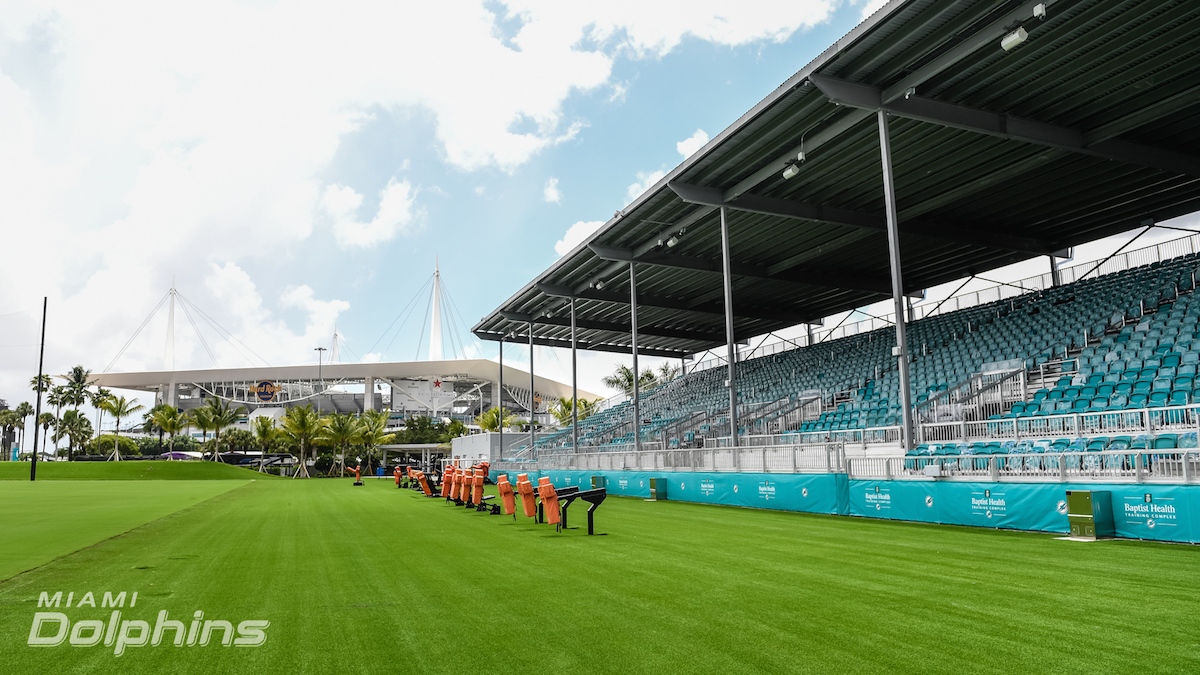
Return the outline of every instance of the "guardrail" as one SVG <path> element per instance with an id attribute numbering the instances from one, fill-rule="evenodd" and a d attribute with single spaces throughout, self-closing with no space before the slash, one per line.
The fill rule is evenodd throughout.
<path id="1" fill-rule="evenodd" d="M 1200 468 L 1200 454 L 1196 449 L 1099 452 L 1058 452 L 992 455 L 850 458 L 847 463 L 847 474 L 853 479 L 914 480 L 953 479 L 966 480 L 1036 482 L 1135 482 L 1193 483 Z"/>

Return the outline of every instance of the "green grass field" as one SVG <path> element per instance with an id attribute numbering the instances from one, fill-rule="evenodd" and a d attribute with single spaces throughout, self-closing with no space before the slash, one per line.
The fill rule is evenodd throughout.
<path id="1" fill-rule="evenodd" d="M 1200 551 L 1196 547 L 1125 541 L 1079 544 L 1044 535 L 773 512 L 610 497 L 597 513 L 599 536 L 467 511 L 369 477 L 360 489 L 347 480 L 54 482 L 0 485 L 0 538 L 4 552 L 0 598 L 0 671 L 15 673 L 541 673 L 838 673 L 1197 672 L 1200 668 Z M 270 621 L 265 645 L 253 648 L 171 645 L 130 647 L 118 658 L 113 646 L 32 648 L 26 644 L 40 592 L 101 596 L 104 591 L 139 592 L 137 607 L 124 607 L 122 618 L 153 621 L 160 610 L 186 622 L 197 609 L 208 619 Z M 110 608 L 59 608 L 73 621 L 109 618 Z"/>
<path id="2" fill-rule="evenodd" d="M 36 470 L 38 480 L 68 480 L 72 481 L 111 480 L 195 480 L 258 479 L 279 480 L 277 476 L 259 473 L 252 469 L 232 466 L 218 462 L 178 461 L 139 461 L 117 462 L 39 462 Z M 30 480 L 30 464 L 26 462 L 0 462 L 0 480 Z"/>

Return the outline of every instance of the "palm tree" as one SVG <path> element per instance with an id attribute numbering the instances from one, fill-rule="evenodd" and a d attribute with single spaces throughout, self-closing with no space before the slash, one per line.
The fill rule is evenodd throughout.
<path id="1" fill-rule="evenodd" d="M 328 418 L 328 423 L 321 436 L 321 440 L 334 448 L 341 451 L 340 470 L 340 475 L 344 477 L 345 467 L 345 455 L 348 450 L 349 446 L 361 443 L 362 424 L 360 419 L 354 416 L 335 413 Z"/>
<path id="2" fill-rule="evenodd" d="M 88 393 L 88 398 L 91 405 L 97 412 L 97 427 L 96 425 L 97 438 L 102 432 L 102 417 L 107 405 L 113 397 L 112 391 L 101 387 L 97 387 L 96 391 Z"/>
<path id="3" fill-rule="evenodd" d="M 52 384 L 51 376 L 47 374 L 40 375 L 41 386 L 40 391 L 43 393 L 50 391 L 53 385 Z M 33 376 L 30 381 L 31 390 L 35 392 L 39 391 L 39 376 Z"/>
<path id="4" fill-rule="evenodd" d="M 208 412 L 209 429 L 214 430 L 214 448 L 213 461 L 219 461 L 221 431 L 237 423 L 238 419 L 245 414 L 245 408 L 240 406 L 234 408 L 218 397 L 208 398 L 205 408 Z"/>
<path id="5" fill-rule="evenodd" d="M 680 367 L 672 365 L 669 363 L 663 363 L 660 367 L 656 376 L 657 382 L 659 384 L 665 384 L 670 382 L 680 376 L 682 371 Z"/>
<path id="6" fill-rule="evenodd" d="M 56 427 L 61 413 L 61 407 L 65 404 L 66 394 L 65 387 L 58 386 L 51 389 L 46 399 L 48 405 L 55 405 L 54 422 Z M 55 457 L 58 453 L 57 438 L 54 439 L 55 447 Z"/>
<path id="7" fill-rule="evenodd" d="M 89 371 L 77 365 L 65 376 L 60 376 L 67 382 L 64 386 L 63 405 L 70 405 L 78 413 L 79 407 L 88 401 L 89 397 L 88 388 L 93 384 Z M 72 441 L 69 451 L 69 460 L 73 460 L 73 450 L 76 444 Z M 74 427 L 79 427 L 78 423 L 73 423 Z M 89 421 L 88 427 L 92 426 Z"/>
<path id="8" fill-rule="evenodd" d="M 281 432 L 298 445 L 300 456 L 299 468 L 292 478 L 300 476 L 309 477 L 306 465 L 306 454 L 314 440 L 320 436 L 323 428 L 328 424 L 328 420 L 319 416 L 310 404 L 302 407 L 295 407 L 288 410 L 283 419 Z"/>
<path id="9" fill-rule="evenodd" d="M 19 422 L 16 412 L 12 410 L 0 410 L 0 440 L 5 439 L 16 429 Z M 4 449 L 6 454 L 5 460 L 10 459 L 7 455 L 10 451 L 10 447 L 6 445 Z"/>
<path id="10" fill-rule="evenodd" d="M 132 415 L 145 408 L 135 401 L 131 401 L 122 396 L 118 397 L 114 397 L 110 395 L 106 400 L 101 403 L 101 409 L 106 410 L 115 418 L 116 422 L 115 428 L 114 449 L 110 459 L 120 461 L 119 445 L 120 423 L 121 419 Z"/>
<path id="11" fill-rule="evenodd" d="M 501 428 L 507 428 L 511 426 L 515 419 L 515 415 L 511 411 L 497 407 L 493 407 L 477 417 L 475 421 L 483 431 L 496 432 Z"/>
<path id="12" fill-rule="evenodd" d="M 189 411 L 186 416 L 185 426 L 191 426 L 202 431 L 202 447 L 207 441 L 207 434 L 212 428 L 213 421 L 211 408 L 207 406 L 203 406 Z"/>
<path id="13" fill-rule="evenodd" d="M 619 365 L 612 375 L 604 377 L 602 381 L 607 387 L 621 391 L 627 395 L 632 396 L 634 388 L 634 376 L 631 368 L 624 365 Z M 638 386 L 641 391 L 645 391 L 655 386 L 659 383 L 652 370 L 644 369 L 638 379 Z"/>
<path id="14" fill-rule="evenodd" d="M 42 428 L 43 436 L 48 439 L 50 438 L 48 434 L 49 429 L 55 425 L 57 421 L 55 416 L 48 412 L 44 412 L 38 418 L 38 422 Z M 57 456 L 57 447 L 55 451 L 55 456 Z"/>
<path id="15" fill-rule="evenodd" d="M 73 451 L 77 445 L 81 445 L 91 438 L 93 431 L 91 422 L 77 410 L 70 410 L 64 413 L 56 428 L 56 439 L 66 437 L 69 442 L 69 457 L 73 459 Z"/>
<path id="16" fill-rule="evenodd" d="M 386 426 L 390 415 L 387 411 L 367 410 L 360 419 L 360 441 L 367 449 L 369 457 L 373 457 L 379 446 L 394 442 L 396 434 L 387 433 Z"/>
<path id="17" fill-rule="evenodd" d="M 151 419 L 155 427 L 159 429 L 161 449 L 161 437 L 164 432 L 170 435 L 171 451 L 173 452 L 175 436 L 185 428 L 187 421 L 187 417 L 181 414 L 177 408 L 167 404 L 163 404 L 156 407 L 151 413 Z"/>
<path id="18" fill-rule="evenodd" d="M 276 427 L 274 418 L 264 415 L 252 419 L 251 428 L 255 438 L 262 450 L 262 456 L 260 459 L 258 471 L 264 473 L 265 463 L 265 457 L 270 447 L 279 436 L 280 432 Z"/>
<path id="19" fill-rule="evenodd" d="M 158 424 L 155 417 L 158 412 L 164 408 L 175 409 L 171 406 L 164 403 L 155 406 L 143 414 L 143 432 L 148 434 L 157 433 L 159 442 L 158 451 L 161 455 L 163 436 L 166 430 Z"/>
<path id="20" fill-rule="evenodd" d="M 558 398 L 550 407 L 549 411 L 555 418 L 558 425 L 564 427 L 573 423 L 573 410 L 572 399 L 568 398 Z M 578 399 L 578 420 L 582 421 L 592 414 L 599 400 Z"/>
<path id="21" fill-rule="evenodd" d="M 33 406 L 27 402 L 22 402 L 13 411 L 20 420 L 19 428 L 21 432 L 20 436 L 19 447 L 25 449 L 24 439 L 25 419 L 34 414 L 35 410 Z"/>

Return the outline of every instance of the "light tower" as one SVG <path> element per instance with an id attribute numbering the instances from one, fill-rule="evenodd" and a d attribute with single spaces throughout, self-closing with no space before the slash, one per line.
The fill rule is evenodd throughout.
<path id="1" fill-rule="evenodd" d="M 443 360 L 440 302 L 441 289 L 440 284 L 440 272 L 437 257 L 435 257 L 435 271 L 433 280 L 432 299 L 432 317 L 430 341 L 429 360 Z"/>

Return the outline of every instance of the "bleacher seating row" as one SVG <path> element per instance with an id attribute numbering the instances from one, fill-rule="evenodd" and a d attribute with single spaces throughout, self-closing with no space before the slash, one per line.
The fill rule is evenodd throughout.
<path id="1" fill-rule="evenodd" d="M 1199 256 L 1190 255 L 908 323 L 914 405 L 920 406 L 980 372 L 989 364 L 1014 360 L 1029 370 L 1030 382 L 1043 375 L 1053 378 L 1002 414 L 989 416 L 998 419 L 1118 411 L 1200 403 L 1200 297 L 1193 294 Z M 741 433 L 816 433 L 895 426 L 900 420 L 898 369 L 891 351 L 896 335 L 891 327 L 740 362 L 737 376 Z M 727 369 L 720 367 L 686 375 L 642 394 L 639 432 L 643 441 L 661 441 L 664 447 L 699 447 L 707 436 L 728 435 Z M 632 444 L 635 433 L 631 402 L 625 401 L 580 422 L 580 444 L 597 449 Z M 823 413 L 790 426 L 783 425 L 787 402 L 798 402 L 809 392 L 819 392 Z M 539 448 L 550 449 L 570 445 L 570 427 L 538 439 Z M 1103 439 L 1106 444 L 1127 442 L 1125 437 Z M 1139 441 L 1136 437 L 1127 439 L 1131 448 Z M 1063 444 L 1046 440 L 1045 448 Z"/>

